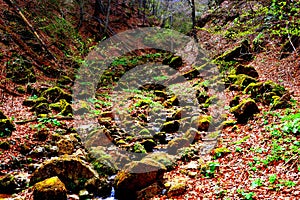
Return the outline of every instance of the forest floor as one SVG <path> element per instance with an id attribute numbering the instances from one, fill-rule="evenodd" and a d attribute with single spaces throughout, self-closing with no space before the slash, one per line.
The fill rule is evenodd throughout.
<path id="1" fill-rule="evenodd" d="M 258 81 L 263 82 L 270 80 L 285 87 L 290 92 L 291 98 L 290 107 L 272 110 L 270 106 L 257 101 L 259 112 L 245 123 L 234 123 L 223 128 L 214 149 L 223 150 L 219 152 L 212 150 L 209 154 L 203 155 L 198 152 L 194 152 L 186 159 L 178 160 L 175 168 L 165 173 L 163 183 L 165 188 L 161 194 L 157 195 L 151 199 L 290 199 L 296 199 L 300 194 L 300 160 L 300 137 L 299 107 L 300 95 L 300 66 L 299 47 L 282 59 L 282 42 L 280 38 L 275 41 L 266 39 L 261 52 L 252 52 L 255 58 L 247 61 L 238 59 L 239 64 L 253 66 L 259 75 Z M 17 84 L 6 78 L 5 67 L 16 52 L 23 56 L 32 55 L 21 48 L 28 47 L 32 48 L 38 44 L 30 35 L 27 39 L 23 34 L 17 22 L 19 18 L 8 21 L 13 12 L 5 3 L 1 3 L 1 16 L 5 16 L 2 20 L 6 21 L 6 27 L 11 27 L 15 30 L 9 32 L 4 27 L 0 27 L 1 43 L 1 57 L 0 110 L 9 118 L 15 122 L 16 130 L 8 137 L 0 137 L 0 142 L 9 142 L 9 149 L 0 149 L 0 177 L 9 173 L 18 176 L 20 190 L 13 197 L 21 199 L 32 199 L 32 187 L 26 187 L 31 174 L 42 162 L 52 156 L 45 147 L 56 145 L 51 136 L 45 141 L 38 140 L 36 134 L 43 124 L 50 133 L 71 130 L 76 124 L 75 120 L 66 118 L 44 122 L 39 120 L 29 106 L 22 105 L 25 100 L 32 97 L 31 93 L 22 92 L 20 88 L 26 89 L 24 85 Z M 199 45 L 206 50 L 212 59 L 239 45 L 244 38 L 231 40 L 223 36 L 230 26 L 221 31 L 215 31 L 216 24 L 211 20 L 203 27 L 198 30 Z M 34 67 L 37 83 L 30 85 L 34 88 L 49 88 L 56 84 L 58 78 L 45 75 L 45 70 Z M 236 120 L 230 110 L 229 102 L 237 95 L 249 97 L 241 91 L 232 91 L 226 88 L 225 93 L 226 98 L 225 109 L 226 120 Z M 113 23 L 123 25 L 122 30 L 133 28 L 130 24 L 141 23 L 140 20 L 129 19 L 126 23 L 118 22 L 118 9 L 115 14 L 116 18 Z M 179 184 L 178 194 L 170 196 L 166 192 L 171 185 Z M 62 47 L 57 44 L 52 46 L 50 50 L 63 58 Z M 70 66 L 76 62 L 66 58 L 63 62 L 68 72 L 73 70 Z M 82 31 L 83 38 L 88 38 L 96 28 L 95 23 L 89 32 Z M 25 45 L 11 42 L 18 37 L 26 41 Z M 11 196 L 0 190 L 0 199 L 11 198 Z M 65 45 L 75 46 L 69 37 Z M 201 146 L 203 142 L 199 141 L 193 147 Z M 46 59 L 38 63 L 50 64 Z M 69 199 L 77 199 L 76 195 L 70 195 Z M 103 106 L 101 111 L 108 111 L 107 106 Z M 71 85 L 67 85 L 65 89 L 69 90 Z M 226 0 L 222 7 L 226 8 Z M 17 32 L 16 36 L 12 36 L 13 32 Z M 44 37 L 51 40 L 45 33 Z M 102 103 L 106 101 L 103 96 Z M 22 22 L 21 26 L 27 27 Z M 147 54 L 143 51 L 140 55 Z M 129 103 L 134 104 L 137 100 Z M 89 29 L 85 27 L 81 29 Z"/>

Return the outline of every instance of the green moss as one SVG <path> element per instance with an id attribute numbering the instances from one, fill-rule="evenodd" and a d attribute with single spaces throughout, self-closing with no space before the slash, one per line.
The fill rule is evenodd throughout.
<path id="1" fill-rule="evenodd" d="M 237 123 L 236 120 L 226 120 L 228 121 L 223 121 L 221 125 L 225 128 L 231 126 L 233 126 Z"/>
<path id="2" fill-rule="evenodd" d="M 244 74 L 239 74 L 237 75 L 229 75 L 227 81 L 227 83 L 231 83 L 232 85 L 230 86 L 231 90 L 242 90 L 246 88 L 249 84 L 257 82 L 258 81 L 254 78 Z"/>
<path id="3" fill-rule="evenodd" d="M 3 137 L 10 136 L 12 132 L 13 131 L 15 130 L 15 126 L 13 124 L 11 120 L 7 119 L 0 119 L 0 137 Z"/>
<path id="4" fill-rule="evenodd" d="M 211 154 L 213 155 L 214 159 L 219 158 L 231 152 L 228 148 L 224 147 L 220 147 L 215 149 L 214 149 Z"/>
<path id="5" fill-rule="evenodd" d="M 198 117 L 193 117 L 192 119 L 192 123 L 195 128 L 196 126 L 198 130 L 201 131 L 207 131 L 209 128 L 209 126 L 212 121 L 212 117 L 210 116 L 204 115 L 202 115 Z"/>
<path id="6" fill-rule="evenodd" d="M 40 98 L 32 99 L 34 98 L 29 98 L 23 101 L 23 105 L 32 107 L 35 106 L 36 106 L 41 103 L 47 103 L 47 99 L 43 97 L 38 97 Z"/>
<path id="7" fill-rule="evenodd" d="M 62 99 L 64 99 L 69 103 L 71 102 L 72 98 L 72 96 L 58 87 L 53 87 L 48 89 L 43 92 L 42 92 L 41 96 L 46 98 L 48 101 L 53 102 L 57 102 Z"/>
<path id="8" fill-rule="evenodd" d="M 138 153 L 147 153 L 147 152 L 144 146 L 141 144 L 137 142 L 136 142 L 133 147 L 133 152 Z"/>
<path id="9" fill-rule="evenodd" d="M 250 98 L 246 98 L 248 99 L 244 99 L 236 106 L 231 108 L 230 111 L 230 112 L 234 114 L 238 121 L 239 122 L 243 122 L 247 121 L 249 117 L 254 116 L 252 115 L 259 112 L 259 110 L 254 100 Z"/>

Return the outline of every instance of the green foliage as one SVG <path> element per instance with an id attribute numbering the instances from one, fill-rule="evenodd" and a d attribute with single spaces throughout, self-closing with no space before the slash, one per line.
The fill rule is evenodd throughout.
<path id="1" fill-rule="evenodd" d="M 248 200 L 252 200 L 255 195 L 255 193 L 253 192 L 246 192 L 242 189 L 238 189 L 237 192 L 242 195 L 243 199 Z"/>
<path id="2" fill-rule="evenodd" d="M 273 184 L 276 180 L 277 179 L 277 175 L 275 174 L 273 174 L 269 176 L 269 183 Z"/>

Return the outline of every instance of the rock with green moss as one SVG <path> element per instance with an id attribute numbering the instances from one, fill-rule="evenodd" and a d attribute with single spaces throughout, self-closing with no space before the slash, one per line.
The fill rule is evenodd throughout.
<path id="1" fill-rule="evenodd" d="M 197 157 L 198 153 L 198 150 L 193 147 L 185 147 L 183 148 L 182 148 L 177 151 L 177 156 L 178 154 L 179 159 L 187 162 Z"/>
<path id="2" fill-rule="evenodd" d="M 173 95 L 175 96 L 173 96 L 169 99 L 166 100 L 163 104 L 163 106 L 167 107 L 178 106 L 179 106 L 179 101 L 177 97 L 178 96 Z"/>
<path id="3" fill-rule="evenodd" d="M 114 158 L 109 154 L 106 153 L 103 148 L 102 148 L 98 146 L 97 147 L 93 147 L 90 152 L 90 155 L 92 162 L 91 162 L 94 167 L 94 168 L 98 173 L 100 175 L 104 176 L 108 175 L 112 175 L 116 173 L 117 171 L 117 167 L 114 159 L 118 159 L 114 157 Z"/>
<path id="4" fill-rule="evenodd" d="M 165 122 L 162 126 L 162 127 L 161 131 L 163 132 L 170 133 L 174 133 L 178 131 L 180 126 L 180 123 L 176 120 L 172 120 L 174 121 Z"/>
<path id="5" fill-rule="evenodd" d="M 36 106 L 42 103 L 47 103 L 47 99 L 44 97 L 39 97 L 37 98 L 29 98 L 23 101 L 23 105 L 32 107 L 35 106 Z"/>
<path id="6" fill-rule="evenodd" d="M 223 128 L 234 126 L 237 122 L 236 120 L 225 120 L 227 121 L 223 121 L 221 125 Z"/>
<path id="7" fill-rule="evenodd" d="M 259 111 L 258 107 L 253 99 L 249 98 L 245 99 L 244 99 L 236 106 L 231 108 L 230 111 L 230 112 L 234 114 L 234 115 L 237 119 L 238 122 L 243 123 L 245 122 L 256 113 L 260 112 Z"/>
<path id="8" fill-rule="evenodd" d="M 284 98 L 288 101 L 290 100 L 290 96 L 289 93 L 284 87 L 277 84 L 271 81 L 268 81 L 264 82 L 252 83 L 247 86 L 244 91 L 245 93 L 250 94 L 251 98 L 252 98 L 265 104 L 269 104 L 273 102 L 273 96 L 279 96 L 280 98 L 284 96 Z"/>
<path id="9" fill-rule="evenodd" d="M 237 106 L 239 104 L 240 100 L 240 96 L 238 95 L 234 96 L 234 98 L 229 102 L 229 106 L 232 107 Z"/>
<path id="10" fill-rule="evenodd" d="M 173 155 L 177 153 L 180 148 L 187 147 L 189 146 L 191 142 L 188 139 L 184 138 L 175 138 L 170 141 L 169 142 L 167 147 L 167 151 L 168 153 Z"/>
<path id="11" fill-rule="evenodd" d="M 166 138 L 166 133 L 164 132 L 156 132 L 153 136 L 153 138 L 161 144 L 166 144 L 167 142 L 166 140 L 167 136 Z"/>
<path id="12" fill-rule="evenodd" d="M 50 111 L 49 104 L 47 103 L 41 103 L 31 108 L 31 111 L 33 111 L 37 114 L 35 115 L 46 114 L 50 113 Z"/>
<path id="13" fill-rule="evenodd" d="M 250 49 L 250 45 L 248 40 L 243 40 L 241 44 L 232 49 L 227 51 L 223 54 L 215 59 L 218 61 L 233 61 L 241 58 L 245 60 L 251 60 L 252 58 L 252 54 L 249 53 Z"/>
<path id="14" fill-rule="evenodd" d="M 119 199 L 136 199 L 137 195 L 137 191 L 141 190 L 145 188 L 158 181 L 162 180 L 164 172 L 166 171 L 166 167 L 162 164 L 149 158 L 145 158 L 140 161 L 134 161 L 126 165 L 123 170 L 118 173 L 115 179 L 115 184 L 114 182 L 116 193 L 116 197 Z"/>
<path id="15" fill-rule="evenodd" d="M 200 140 L 201 140 L 203 134 L 201 132 L 194 128 L 190 128 L 189 130 L 188 128 L 188 132 L 187 130 L 183 137 L 187 139 L 192 142 L 196 142 Z"/>
<path id="16" fill-rule="evenodd" d="M 147 153 L 146 149 L 145 148 L 141 143 L 137 142 L 136 142 L 133 147 L 133 152 L 136 153 Z"/>
<path id="17" fill-rule="evenodd" d="M 0 191 L 2 192 L 9 193 L 13 193 L 18 186 L 16 182 L 16 178 L 11 174 L 7 174 L 3 176 L 0 176 Z"/>
<path id="18" fill-rule="evenodd" d="M 53 102 L 58 102 L 59 100 L 64 99 L 69 103 L 72 101 L 72 95 L 70 95 L 70 94 L 66 92 L 62 89 L 58 87 L 53 87 L 48 89 L 43 92 L 42 92 L 41 96 L 46 98 L 48 101 Z"/>
<path id="19" fill-rule="evenodd" d="M 59 200 L 67 200 L 67 190 L 64 183 L 56 176 L 54 176 L 43 181 L 36 183 L 33 188 L 33 199 L 36 200 L 54 200 L 52 199 Z"/>
<path id="20" fill-rule="evenodd" d="M 49 105 L 49 107 L 59 112 L 60 115 L 67 116 L 72 116 L 72 107 L 70 103 L 69 103 L 64 99 L 60 99 L 59 102 L 53 103 Z"/>
<path id="21" fill-rule="evenodd" d="M 96 172 L 90 164 L 77 157 L 77 156 L 66 155 L 59 157 L 53 157 L 52 159 L 44 161 L 44 163 L 37 169 L 33 173 L 30 180 L 30 185 L 34 185 L 36 183 L 46 179 L 54 176 L 58 176 L 61 181 L 65 184 L 67 189 L 73 191 L 78 191 L 85 188 L 85 184 L 88 180 L 93 179 L 98 179 L 94 182 L 100 185 L 97 186 L 101 195 L 109 194 L 111 189 L 107 181 L 107 177 L 99 177 L 98 173 Z"/>
<path id="22" fill-rule="evenodd" d="M 235 70 L 236 70 L 235 73 L 236 75 L 240 74 L 244 74 L 254 78 L 258 78 L 259 77 L 258 73 L 254 67 L 249 65 L 245 66 L 246 65 L 238 65 Z"/>
<path id="23" fill-rule="evenodd" d="M 202 131 L 208 131 L 210 125 L 212 121 L 212 117 L 210 116 L 204 115 L 200 115 L 202 116 L 197 117 L 199 116 L 194 117 L 190 120 L 192 120 L 192 125 L 194 126 L 191 126 L 197 128 L 197 130 Z"/>
<path id="24" fill-rule="evenodd" d="M 289 101 L 290 97 L 288 96 L 278 97 L 280 96 L 272 96 L 271 110 L 286 108 L 290 107 L 290 105 Z"/>
<path id="25" fill-rule="evenodd" d="M 144 147 L 147 152 L 152 152 L 154 147 L 158 144 L 152 139 L 144 139 L 141 143 Z"/>
<path id="26" fill-rule="evenodd" d="M 173 182 L 171 183 L 167 193 L 167 196 L 170 198 L 176 196 L 182 195 L 186 190 L 187 186 L 187 179 L 178 178 L 174 178 L 176 179 L 171 181 Z"/>
<path id="27" fill-rule="evenodd" d="M 153 153 L 146 155 L 145 158 L 148 158 L 156 161 L 164 165 L 167 169 L 168 170 L 169 170 L 173 169 L 176 165 L 176 160 L 174 156 L 164 152 L 153 152 Z"/>
<path id="28" fill-rule="evenodd" d="M 242 90 L 246 88 L 250 83 L 256 83 L 257 81 L 256 79 L 247 75 L 243 74 L 240 74 L 236 75 L 229 75 L 226 80 L 227 84 L 230 84 L 230 90 Z"/>

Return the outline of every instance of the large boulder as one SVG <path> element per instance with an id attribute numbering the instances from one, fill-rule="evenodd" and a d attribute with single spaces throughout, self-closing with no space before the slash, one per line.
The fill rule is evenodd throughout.
<path id="1" fill-rule="evenodd" d="M 72 99 L 72 95 L 69 94 L 59 87 L 53 87 L 48 89 L 43 92 L 42 92 L 41 96 L 46 98 L 49 102 L 58 102 L 62 99 L 64 99 L 69 103 L 71 103 Z"/>
<path id="2" fill-rule="evenodd" d="M 149 158 L 145 158 L 140 161 L 134 161 L 126 165 L 123 170 L 120 171 L 117 175 L 115 181 L 116 197 L 119 199 L 136 199 L 137 195 L 137 192 L 147 187 L 160 180 L 162 180 L 164 172 L 166 171 L 166 167 L 162 164 Z"/>
<path id="3" fill-rule="evenodd" d="M 33 199 L 36 200 L 54 200 L 52 199 L 59 200 L 67 200 L 67 190 L 63 182 L 56 176 L 47 179 L 43 181 L 39 182 L 34 185 L 33 194 Z"/>
<path id="4" fill-rule="evenodd" d="M 14 58 L 10 65 L 9 64 L 6 68 L 6 76 L 7 78 L 11 78 L 12 81 L 19 84 L 33 83 L 36 82 L 36 78 L 33 66 L 29 61 L 22 57 L 18 57 L 20 58 Z"/>
<path id="5" fill-rule="evenodd" d="M 32 185 L 43 180 L 47 178 L 52 178 L 50 177 L 57 176 L 65 184 L 67 189 L 73 191 L 78 191 L 86 186 L 90 186 L 88 188 L 98 188 L 98 193 L 104 196 L 110 194 L 111 187 L 109 185 L 105 177 L 100 177 L 94 169 L 86 162 L 82 160 L 76 156 L 66 155 L 67 156 L 55 157 L 44 162 L 39 168 L 34 171 L 30 180 L 30 185 Z M 97 184 L 92 187 L 91 184 L 93 183 Z"/>
<path id="6" fill-rule="evenodd" d="M 230 111 L 230 112 L 234 114 L 237 119 L 237 121 L 243 123 L 245 122 L 256 113 L 260 112 L 259 111 L 258 107 L 253 99 L 249 98 L 245 99 L 243 99 L 238 105 L 231 108 Z"/>

